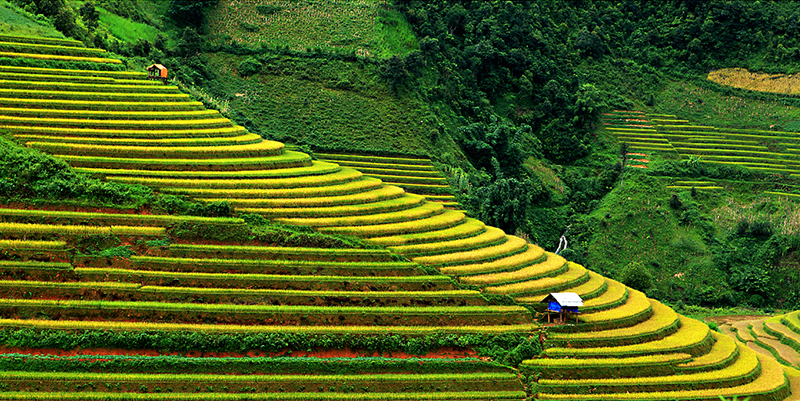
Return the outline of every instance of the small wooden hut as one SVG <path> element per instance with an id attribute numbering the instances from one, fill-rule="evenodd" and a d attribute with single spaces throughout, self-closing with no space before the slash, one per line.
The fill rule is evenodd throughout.
<path id="1" fill-rule="evenodd" d="M 551 321 L 550 316 L 551 313 L 558 313 L 560 318 L 559 321 L 564 323 L 571 313 L 577 322 L 577 316 L 580 312 L 579 308 L 583 306 L 583 301 L 577 293 L 569 292 L 563 293 L 551 293 L 540 302 L 547 305 L 548 321 L 549 323 Z"/>
<path id="2" fill-rule="evenodd" d="M 167 68 L 160 64 L 152 64 L 151 66 L 147 67 L 148 79 L 153 79 L 160 80 L 166 84 L 167 79 L 167 75 L 168 71 Z"/>

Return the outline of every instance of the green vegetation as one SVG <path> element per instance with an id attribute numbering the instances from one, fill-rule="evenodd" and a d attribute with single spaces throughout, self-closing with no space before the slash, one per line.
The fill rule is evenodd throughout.
<path id="1" fill-rule="evenodd" d="M 129 56 L 119 63 L 71 58 L 104 54 L 71 41 L 0 36 L 0 47 L 12 57 L 0 57 L 0 119 L 11 138 L 60 156 L 80 171 L 59 164 L 31 180 L 28 166 L 40 159 L 11 152 L 7 187 L 73 174 L 76 189 L 91 181 L 150 185 L 140 200 L 101 204 L 84 193 L 11 192 L 4 206 L 0 252 L 1 344 L 47 354 L 95 352 L 87 373 L 52 360 L 60 368 L 19 371 L 7 364 L 4 394 L 21 398 L 77 392 L 89 399 L 107 395 L 131 398 L 171 391 L 176 398 L 239 398 L 311 393 L 307 398 L 393 397 L 454 399 L 504 397 L 551 399 L 710 399 L 719 395 L 781 401 L 797 386 L 793 372 L 720 336 L 704 323 L 682 316 L 645 294 L 675 303 L 681 311 L 696 312 L 694 305 L 796 306 L 796 211 L 788 197 L 799 191 L 791 176 L 800 143 L 772 127 L 746 125 L 763 104 L 793 106 L 790 96 L 758 95 L 703 84 L 704 70 L 731 62 L 790 69 L 798 51 L 792 3 L 676 2 L 667 7 L 627 2 L 422 2 L 325 4 L 269 2 L 221 16 L 251 37 L 286 28 L 283 45 L 236 41 L 232 35 L 214 43 L 209 15 L 234 2 L 183 0 L 141 7 L 114 0 L 78 2 L 14 0 L 26 12 L 89 44 Z M 346 370 L 338 361 L 302 384 L 295 373 L 218 375 L 216 357 L 238 367 L 253 355 L 348 356 L 352 361 L 389 352 L 442 358 L 482 356 L 509 367 L 525 366 L 522 377 L 481 364 L 473 371 L 441 372 L 431 365 L 412 371 Z M 667 89 L 676 82 L 761 102 L 724 127 L 712 127 L 665 108 L 681 94 Z M 393 38 L 380 45 L 382 54 L 327 48 L 287 48 L 287 39 L 328 41 L 312 27 L 365 4 L 364 13 L 337 25 L 348 35 L 374 29 Z M 110 372 L 98 361 L 104 353 L 188 357 L 216 365 L 207 371 Z M 449 202 L 450 189 L 467 212 L 449 210 L 346 168 L 300 153 L 311 150 L 358 154 L 338 158 L 377 177 Z M 99 7 L 133 23 L 118 23 L 123 32 L 145 24 L 160 32 L 125 44 L 103 32 Z M 539 303 L 548 292 L 578 292 L 585 300 L 581 314 L 555 315 Z M 166 63 L 178 87 L 147 81 L 142 74 L 64 72 L 76 68 L 89 71 L 140 68 L 154 62 Z M 767 325 L 736 326 L 736 335 L 764 348 L 771 343 L 761 334 L 773 329 L 791 343 L 791 313 L 782 333 Z M 206 105 L 236 119 L 194 115 Z M 641 372 L 614 369 L 614 359 L 642 366 Z M 785 348 L 773 343 L 769 352 L 786 362 Z M 736 37 L 750 37 L 755 45 L 733 46 Z M 292 141 L 293 151 L 263 137 Z M 724 109 L 703 110 L 719 122 Z M 561 257 L 549 252 L 558 238 Z M 400 44 L 414 51 L 385 51 Z M 121 211 L 154 217 L 133 218 Z M 282 24 L 258 24 L 272 18 Z"/>

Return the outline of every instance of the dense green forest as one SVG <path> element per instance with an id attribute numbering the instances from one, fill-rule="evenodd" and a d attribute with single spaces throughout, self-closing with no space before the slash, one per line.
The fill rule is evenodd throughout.
<path id="1" fill-rule="evenodd" d="M 376 38 L 375 53 L 395 52 L 392 56 L 368 57 L 351 48 L 309 47 L 299 50 L 289 45 L 256 43 L 212 36 L 206 18 L 220 2 L 213 0 L 175 0 L 160 3 L 116 1 L 12 0 L 34 21 L 48 20 L 65 35 L 124 56 L 127 67 L 140 68 L 152 62 L 163 62 L 186 90 L 257 134 L 308 149 L 432 156 L 448 176 L 462 206 L 479 219 L 553 250 L 564 233 L 570 244 L 562 255 L 666 301 L 709 306 L 800 307 L 797 233 L 780 228 L 779 218 L 793 213 L 790 205 L 752 196 L 764 181 L 797 193 L 798 185 L 789 177 L 703 162 L 690 164 L 669 155 L 653 155 L 649 170 L 639 171 L 623 166 L 620 143 L 601 128 L 601 113 L 616 109 L 634 109 L 669 114 L 737 128 L 764 128 L 776 124 L 790 126 L 793 119 L 776 113 L 776 122 L 711 107 L 734 96 L 790 116 L 800 104 L 794 96 L 761 94 L 722 87 L 704 80 L 708 70 L 740 66 L 757 72 L 794 73 L 800 60 L 800 3 L 792 1 L 618 1 L 395 1 L 375 11 L 386 34 L 415 39 L 389 45 Z M 708 178 L 727 182 L 730 189 L 714 194 L 669 190 L 664 184 L 675 178 Z M 733 223 L 714 220 L 715 212 L 730 202 L 759 205 L 759 213 L 734 218 Z M 57 181 L 77 197 L 93 197 L 100 188 L 115 195 L 121 189 L 72 184 L 68 176 Z M 120 17 L 143 34 L 129 38 L 111 31 L 109 15 Z M 682 115 L 674 106 L 687 98 L 709 107 L 696 115 Z M 25 195 L 36 196 L 41 187 L 27 185 Z M 270 33 L 241 22 L 237 29 Z M 707 91 L 701 96 L 689 95 L 695 87 Z M 653 218 L 656 208 L 663 224 Z M 657 245 L 659 253 L 646 251 Z"/>

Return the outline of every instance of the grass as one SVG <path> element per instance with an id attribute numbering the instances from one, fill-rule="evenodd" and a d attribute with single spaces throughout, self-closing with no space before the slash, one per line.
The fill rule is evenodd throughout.
<path id="1" fill-rule="evenodd" d="M 670 113 L 674 113 L 695 123 L 720 127 L 734 126 L 740 128 L 752 128 L 768 130 L 772 126 L 780 126 L 800 117 L 800 109 L 793 106 L 785 106 L 775 102 L 769 102 L 732 96 L 726 96 L 711 90 L 699 87 L 690 83 L 680 82 L 672 82 L 659 94 L 656 104 L 656 110 Z"/>
<path id="2" fill-rule="evenodd" d="M 364 57 L 386 57 L 396 54 L 403 55 L 418 48 L 417 41 L 407 22 L 383 0 L 344 0 L 333 2 L 301 2 L 272 0 L 256 3 L 246 3 L 224 0 L 209 11 L 208 22 L 212 43 L 225 43 L 231 40 L 256 46 L 285 47 L 296 50 L 317 49 L 328 52 L 353 52 Z M 256 5 L 276 7 L 267 13 L 259 12 Z"/>
<path id="3" fill-rule="evenodd" d="M 711 211 L 711 216 L 715 224 L 726 232 L 732 232 L 737 224 L 741 221 L 752 223 L 759 221 L 769 221 L 778 233 L 785 235 L 794 235 L 800 232 L 800 204 L 790 199 L 790 194 L 786 195 L 776 195 L 776 199 L 757 198 L 751 201 L 739 200 L 732 197 L 726 198 L 723 204 Z"/>
<path id="4" fill-rule="evenodd" d="M 20 37 L 43 38 L 38 41 L 47 42 L 49 38 L 57 39 L 63 38 L 63 34 L 54 29 L 50 24 L 36 20 L 34 16 L 21 10 L 7 1 L 3 0 L 0 4 L 0 34 L 7 34 Z"/>
<path id="5" fill-rule="evenodd" d="M 120 39 L 125 42 L 134 43 L 141 39 L 147 40 L 152 43 L 154 42 L 156 37 L 161 31 L 157 28 L 146 24 L 133 21 L 127 18 L 121 17 L 108 11 L 101 7 L 95 7 L 99 14 L 99 18 L 100 26 L 107 29 L 113 36 Z"/>
<path id="6" fill-rule="evenodd" d="M 251 130 L 282 142 L 311 145 L 323 149 L 348 149 L 352 151 L 365 151 L 378 150 L 386 152 L 425 153 L 434 147 L 431 133 L 433 118 L 424 104 L 401 91 L 396 92 L 378 78 L 377 66 L 370 63 L 357 63 L 338 60 L 293 57 L 280 55 L 270 56 L 264 60 L 265 72 L 242 79 L 234 68 L 245 58 L 226 54 L 218 53 L 210 56 L 209 66 L 220 74 L 221 78 L 211 83 L 214 92 L 228 94 L 231 98 L 230 107 L 252 122 Z"/>

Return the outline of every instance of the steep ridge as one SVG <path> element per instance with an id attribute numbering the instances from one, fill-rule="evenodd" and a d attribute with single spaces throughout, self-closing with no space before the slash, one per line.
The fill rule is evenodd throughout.
<path id="1" fill-rule="evenodd" d="M 752 400 L 779 400 L 790 396 L 790 387 L 782 368 L 774 359 L 758 356 L 746 347 L 735 347 L 700 322 L 680 316 L 658 302 L 522 240 L 450 210 L 336 164 L 314 161 L 302 153 L 285 150 L 282 144 L 257 138 L 213 114 L 189 117 L 185 112 L 203 110 L 174 87 L 146 83 L 142 74 L 125 83 L 97 82 L 93 91 L 60 86 L 59 79 L 76 75 L 108 78 L 114 74 L 95 71 L 18 71 L 9 86 L 22 87 L 34 97 L 13 91 L 0 81 L 5 104 L 0 112 L 7 119 L 1 127 L 32 147 L 57 155 L 84 172 L 102 175 L 109 181 L 147 184 L 165 193 L 182 194 L 201 199 L 223 200 L 282 223 L 312 227 L 321 232 L 358 236 L 480 289 L 485 294 L 507 295 L 520 304 L 536 304 L 547 292 L 575 291 L 585 299 L 586 307 L 576 323 L 547 328 L 550 347 L 543 358 L 524 362 L 522 368 L 537 384 L 531 392 L 540 399 L 641 399 L 654 400 L 699 399 L 717 400 L 719 396 L 750 396 Z M 436 326 L 451 322 L 453 331 L 467 323 L 447 314 L 455 309 L 436 309 L 433 318 L 409 305 L 396 309 L 360 309 L 354 314 L 340 305 L 317 311 L 307 305 L 300 311 L 287 309 L 275 318 L 275 309 L 259 306 L 240 314 L 246 327 L 255 324 L 244 315 L 255 314 L 262 320 L 318 323 L 290 327 L 323 326 L 325 330 L 344 330 L 329 319 L 331 315 L 356 327 L 399 324 Z M 219 249 L 188 245 L 171 247 L 153 257 L 184 258 L 181 264 L 169 259 L 161 260 L 178 271 L 165 271 L 148 266 L 149 260 L 131 259 L 153 270 L 168 273 L 201 273 L 204 259 L 218 269 L 246 259 L 274 259 L 274 249 Z M 467 385 L 443 392 L 440 399 L 480 399 L 523 398 L 510 376 L 489 376 L 462 377 Z M 414 396 L 401 397 L 406 382 L 431 383 L 427 388 L 451 389 L 446 385 L 460 378 L 395 375 L 362 385 L 365 392 L 380 387 L 381 397 L 361 394 L 347 399 L 427 399 L 437 392 L 416 391 Z M 465 329 L 474 333 L 497 326 L 510 332 L 534 329 L 519 307 L 483 306 L 483 312 L 459 310 L 484 322 Z M 54 327 L 60 324 L 92 326 L 104 322 L 68 320 L 76 314 L 74 304 L 9 298 L 6 302 L 20 317 L 65 309 L 66 320 L 41 321 L 25 320 L 25 324 Z M 205 319 L 224 325 L 227 314 L 238 308 L 223 307 L 215 320 L 213 307 L 160 303 L 134 316 L 152 319 L 150 324 L 178 309 L 200 319 L 169 324 L 196 324 Z M 34 389 L 33 380 L 65 380 L 83 385 L 87 382 L 108 384 L 108 377 L 38 376 L 18 379 L 24 389 Z M 145 379 L 132 374 L 128 382 L 150 380 L 155 384 L 197 380 L 197 387 L 220 386 L 220 377 L 187 378 L 179 377 Z M 52 242 L 6 246 L 54 255 L 51 263 L 61 263 L 57 253 L 65 245 Z M 263 381 L 282 380 L 265 386 L 266 391 L 302 392 L 298 386 L 286 384 L 298 378 L 264 375 Z M 118 318 L 131 304 L 103 302 L 97 315 L 106 321 Z M 13 114 L 17 101 L 41 112 L 35 121 Z M 120 231 L 135 237 L 165 235 L 165 231 L 141 231 L 129 227 Z M 360 384 L 356 379 L 321 375 L 320 381 Z M 63 118 L 73 110 L 108 110 L 108 117 L 96 112 Z M 107 281 L 115 281 L 120 272 L 108 272 Z M 319 395 L 302 394 L 296 399 L 318 399 Z M 100 303 L 93 301 L 85 307 L 99 309 Z M 109 145 L 109 140 L 124 141 L 122 146 Z M 137 391 L 127 384 L 121 394 Z M 233 391 L 244 398 L 242 385 Z M 306 250 L 303 258 L 321 251 Z M 32 76 L 53 76 L 36 81 Z M 472 394 L 487 389 L 499 392 Z M 34 89 L 30 82 L 44 82 Z M 65 391 L 55 385 L 46 389 Z M 247 296 L 240 290 L 234 297 Z M 174 112 L 181 117 L 166 118 Z"/>

